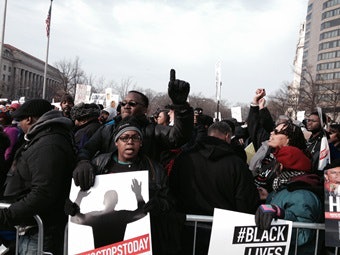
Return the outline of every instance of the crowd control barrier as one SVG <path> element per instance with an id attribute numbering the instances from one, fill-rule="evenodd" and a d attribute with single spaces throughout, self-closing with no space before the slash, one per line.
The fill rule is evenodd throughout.
<path id="1" fill-rule="evenodd" d="M 37 255 L 41 255 L 46 254 L 52 255 L 51 253 L 43 251 L 43 240 L 44 234 L 43 227 L 43 223 L 41 219 L 38 215 L 35 215 L 34 218 L 36 220 L 38 229 L 38 236 L 37 251 Z M 19 246 L 18 248 L 19 242 L 18 243 L 19 236 L 18 227 L 16 227 L 17 231 L 16 232 L 16 242 L 15 253 L 16 255 L 18 254 Z M 0 208 L 7 208 L 11 205 L 10 204 L 6 203 L 0 203 Z"/>
<path id="2" fill-rule="evenodd" d="M 316 230 L 315 252 L 314 254 L 317 255 L 320 248 L 321 247 L 318 247 L 320 235 L 320 231 L 324 231 L 325 229 L 325 224 L 317 223 L 309 223 L 293 222 L 292 227 L 296 229 L 298 231 L 303 228 L 306 229 L 311 229 Z M 213 219 L 213 216 L 192 215 L 186 215 L 186 221 L 189 222 L 194 222 L 193 252 L 192 254 L 195 255 L 196 253 L 195 249 L 196 247 L 196 239 L 197 225 L 199 222 L 212 223 Z M 299 255 L 297 253 L 297 242 L 296 240 L 295 251 L 295 255 Z M 338 247 L 335 247 L 335 249 L 334 254 L 337 255 L 338 253 Z M 298 235 L 295 236 L 298 237 Z"/>

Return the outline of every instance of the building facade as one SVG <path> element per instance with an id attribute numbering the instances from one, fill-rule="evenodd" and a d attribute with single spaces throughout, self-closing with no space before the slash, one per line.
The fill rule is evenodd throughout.
<path id="1" fill-rule="evenodd" d="M 2 63 L 0 81 L 0 98 L 7 98 L 11 100 L 17 100 L 21 97 L 25 97 L 27 99 L 38 98 L 42 98 L 43 91 L 45 62 L 27 53 L 8 44 L 3 45 Z M 61 76 L 59 70 L 48 64 L 47 71 L 46 88 L 45 99 L 52 100 L 55 90 L 62 84 Z"/>
<path id="2" fill-rule="evenodd" d="M 312 109 L 319 105 L 333 120 L 339 119 L 340 105 L 340 98 L 339 94 L 340 90 L 340 0 L 309 0 L 307 9 L 302 67 L 300 86 L 305 92 L 305 100 L 310 104 Z M 309 91 L 309 96 L 307 95 Z"/>

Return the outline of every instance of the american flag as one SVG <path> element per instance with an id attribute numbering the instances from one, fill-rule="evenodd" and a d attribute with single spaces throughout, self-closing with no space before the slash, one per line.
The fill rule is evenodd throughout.
<path id="1" fill-rule="evenodd" d="M 50 28 L 51 14 L 52 2 L 51 0 L 51 4 L 48 12 L 48 15 L 45 22 L 46 22 L 46 27 L 47 37 L 49 37 L 50 33 Z"/>

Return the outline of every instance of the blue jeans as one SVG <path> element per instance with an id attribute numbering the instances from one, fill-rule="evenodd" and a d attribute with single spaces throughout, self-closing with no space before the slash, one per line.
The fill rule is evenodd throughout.
<path id="1" fill-rule="evenodd" d="M 38 236 L 38 233 L 31 235 L 27 235 L 19 236 L 19 249 L 18 254 L 21 255 L 37 255 Z"/>
<path id="2" fill-rule="evenodd" d="M 61 226 L 49 226 L 44 229 L 43 250 L 45 252 L 49 252 L 55 255 L 63 255 L 64 241 L 64 228 Z M 38 232 L 32 232 L 19 237 L 19 250 L 18 255 L 37 255 L 38 249 Z"/>

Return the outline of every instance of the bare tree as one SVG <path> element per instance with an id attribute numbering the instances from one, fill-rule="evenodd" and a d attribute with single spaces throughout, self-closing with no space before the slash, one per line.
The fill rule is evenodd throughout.
<path id="1" fill-rule="evenodd" d="M 88 79 L 85 73 L 81 67 L 81 64 L 78 56 L 73 61 L 71 60 L 63 60 L 56 63 L 53 65 L 59 70 L 60 74 L 60 77 L 62 81 L 61 89 L 57 91 L 59 92 L 57 96 L 61 96 L 61 91 L 64 93 L 70 93 L 71 95 L 75 95 L 76 87 L 77 84 L 85 84 Z"/>

